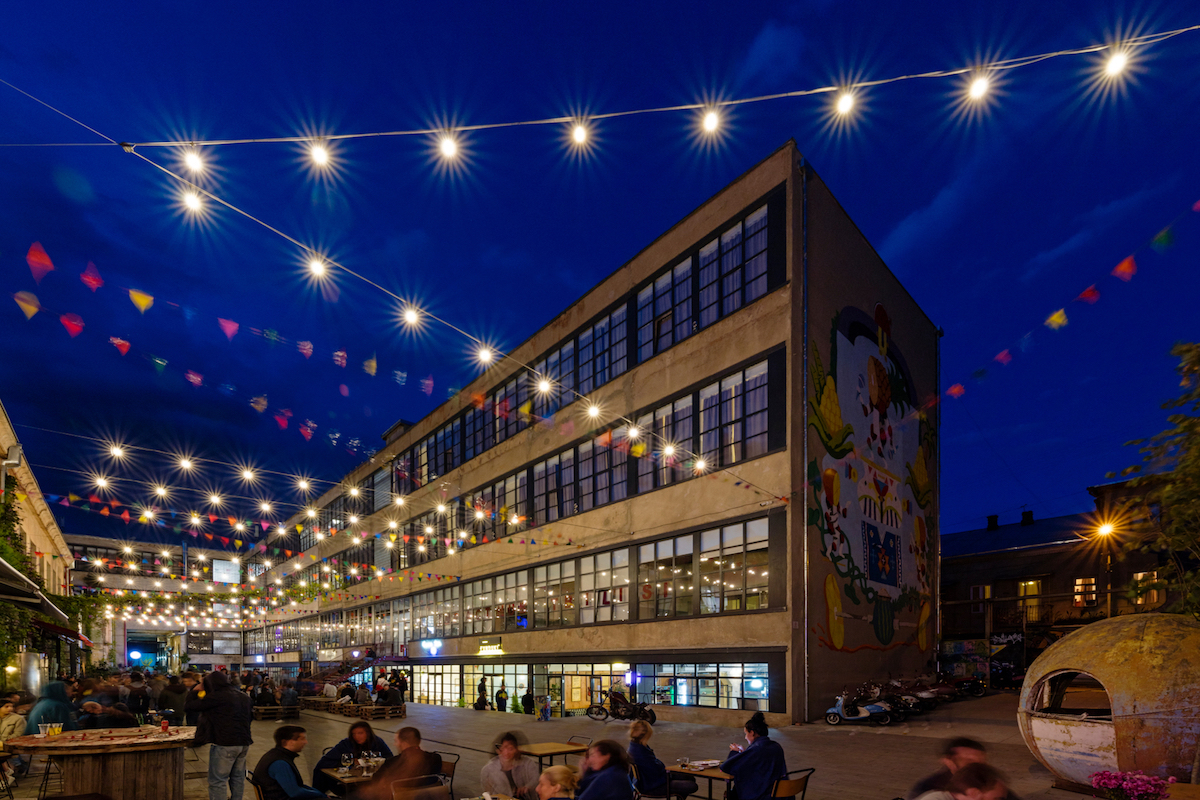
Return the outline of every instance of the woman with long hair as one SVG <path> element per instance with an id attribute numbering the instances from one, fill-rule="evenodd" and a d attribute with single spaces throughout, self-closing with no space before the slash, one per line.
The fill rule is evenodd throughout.
<path id="1" fill-rule="evenodd" d="M 342 785 L 323 773 L 323 769 L 340 767 L 342 755 L 349 754 L 357 760 L 364 752 L 378 752 L 383 758 L 391 758 L 393 753 L 384 740 L 375 733 L 371 725 L 366 721 L 357 721 L 350 726 L 347 737 L 321 756 L 314 769 L 312 784 L 314 788 L 322 791 L 335 790 Z"/>
<path id="2" fill-rule="evenodd" d="M 653 727 L 645 720 L 635 720 L 630 725 L 629 731 L 630 743 L 628 750 L 629 757 L 637 771 L 636 787 L 641 794 L 659 797 L 675 797 L 681 800 L 697 792 L 698 787 L 696 781 L 689 776 L 671 776 L 667 771 L 665 766 L 655 755 L 648 743 L 653 733 Z"/>
<path id="3" fill-rule="evenodd" d="M 745 746 L 730 744 L 732 753 L 718 769 L 734 777 L 731 790 L 734 800 L 766 800 L 771 794 L 775 781 L 786 776 L 787 770 L 783 748 L 769 737 L 769 730 L 762 712 L 756 712 L 744 725 Z"/>
<path id="4" fill-rule="evenodd" d="M 630 764 L 628 754 L 620 744 L 612 740 L 599 740 L 589 747 L 584 764 L 584 771 L 578 786 L 578 800 L 633 800 L 634 790 L 630 775 Z"/>
<path id="5" fill-rule="evenodd" d="M 551 800 L 555 798 L 573 798 L 578 784 L 578 774 L 571 765 L 551 765 L 543 771 L 535 788 L 537 800 Z"/>

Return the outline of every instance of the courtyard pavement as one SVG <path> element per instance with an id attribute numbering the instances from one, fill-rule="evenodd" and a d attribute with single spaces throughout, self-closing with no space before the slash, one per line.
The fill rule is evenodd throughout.
<path id="1" fill-rule="evenodd" d="M 903 796 L 914 782 L 935 769 L 940 741 L 953 736 L 969 736 L 987 744 L 991 761 L 1009 777 L 1012 789 L 1023 798 L 1079 798 L 1075 794 L 1050 788 L 1051 776 L 1026 749 L 1016 724 L 1016 692 L 956 701 L 905 723 L 884 728 L 863 726 L 829 726 L 823 722 L 771 730 L 771 736 L 784 747 L 789 769 L 816 767 L 808 792 L 809 800 L 888 800 Z M 581 716 L 540 722 L 526 716 L 410 703 L 406 720 L 381 720 L 373 727 L 389 744 L 398 728 L 411 724 L 421 730 L 427 749 L 461 754 L 454 783 L 454 800 L 480 795 L 479 774 L 493 742 L 502 731 L 520 729 L 530 741 L 564 741 L 575 735 L 627 742 L 627 723 L 611 721 L 602 724 Z M 741 729 L 660 720 L 650 744 L 663 762 L 672 766 L 681 757 L 719 759 L 727 755 L 729 743 L 744 743 Z M 299 723 L 308 730 L 308 745 L 296 763 L 307 783 L 321 751 L 345 737 L 351 720 L 343 716 L 304 710 Z M 271 734 L 278 722 L 253 722 L 254 743 L 247 762 L 251 770 L 261 755 L 272 746 Z M 207 800 L 207 780 L 200 776 L 186 781 L 188 800 Z M 37 783 L 31 774 L 16 791 L 16 798 L 36 798 Z M 202 760 L 186 762 L 189 772 L 206 770 L 206 747 L 193 751 Z M 253 789 L 247 785 L 245 798 L 254 798 Z M 706 781 L 700 781 L 700 792 L 707 792 Z M 713 790 L 719 800 L 721 785 Z"/>

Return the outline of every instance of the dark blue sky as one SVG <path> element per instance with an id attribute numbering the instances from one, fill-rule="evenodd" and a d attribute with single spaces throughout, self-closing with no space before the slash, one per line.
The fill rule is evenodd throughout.
<path id="1" fill-rule="evenodd" d="M 427 138 L 363 139 L 337 144 L 335 178 L 314 179 L 297 144 L 243 145 L 209 149 L 206 185 L 234 203 L 500 347 L 516 345 L 705 199 L 791 137 L 936 324 L 944 326 L 943 387 L 963 381 L 968 394 L 944 406 L 943 531 L 981 526 L 988 513 L 1057 515 L 1090 507 L 1085 488 L 1137 458 L 1122 442 L 1163 428 L 1159 403 L 1176 392 L 1170 344 L 1196 336 L 1198 214 L 1182 218 L 1171 249 L 1138 251 L 1138 274 L 1126 285 L 1107 273 L 1200 197 L 1198 32 L 1136 52 L 1125 91 L 1104 97 L 1087 91 L 1096 57 L 1068 57 L 996 76 L 997 102 L 982 120 L 954 115 L 961 80 L 915 81 L 868 90 L 849 130 L 828 125 L 827 97 L 780 100 L 730 110 L 720 146 L 698 146 L 694 114 L 659 114 L 606 121 L 594 129 L 595 151 L 582 162 L 565 152 L 562 127 L 497 130 L 467 135 L 461 171 L 438 171 Z M 426 4 L 227 3 L 186 6 L 133 1 L 120 7 L 23 3 L 8 9 L 0 43 L 0 76 L 119 141 L 262 137 L 493 122 L 741 97 L 964 65 L 985 56 L 1010 58 L 1195 24 L 1184 5 L 1008 2 L 989 10 L 965 3 L 811 3 L 463 4 L 450 9 Z M 12 301 L 0 313 L 0 395 L 16 423 L 84 433 L 334 480 L 362 459 L 343 447 L 354 436 L 370 447 L 396 418 L 419 419 L 473 374 L 464 340 L 436 329 L 416 340 L 398 328 L 389 298 L 353 282 L 341 282 L 335 300 L 308 284 L 297 248 L 227 211 L 215 210 L 200 224 L 181 215 L 171 181 L 143 161 L 112 147 L 0 149 L 0 269 L 4 294 L 32 291 L 46 310 L 28 321 Z M 95 135 L 0 85 L 0 142 L 90 142 Z M 84 471 L 108 462 L 93 443 L 19 428 L 34 464 Z M 83 475 L 37 467 L 44 491 L 84 493 Z M 36 285 L 24 258 L 32 241 L 42 242 L 57 268 Z M 144 456 L 126 478 L 171 480 L 166 462 Z M 241 494 L 228 471 L 209 470 L 194 486 Z M 63 510 L 70 531 L 100 531 L 98 516 Z M 78 278 L 89 260 L 107 283 L 94 294 Z M 156 303 L 142 315 L 127 298 L 130 287 L 152 294 Z M 1041 320 L 1065 305 L 1071 324 L 1054 333 Z M 71 339 L 56 318 L 78 313 L 86 328 Z M 1092 283 L 1102 292 L 1095 306 L 1069 302 Z M 147 157 L 176 166 L 171 150 L 145 149 Z M 229 342 L 216 318 L 239 322 L 239 333 Z M 311 443 L 296 431 L 306 418 L 318 424 Z M 1006 368 L 990 360 L 1005 347 L 1017 354 Z M 275 330 L 288 341 L 273 344 L 250 328 Z M 113 335 L 132 343 L 124 358 L 107 341 Z M 285 432 L 272 420 L 282 408 L 294 413 Z M 257 414 L 248 398 L 266 394 L 269 412 Z M 314 343 L 311 360 L 297 354 L 295 340 Z M 180 494 L 172 506 L 199 507 L 199 498 Z M 370 378 L 360 365 L 374 354 L 379 374 Z M 203 388 L 186 383 L 186 369 L 204 375 Z M 336 367 L 330 354 L 344 347 L 349 366 Z M 1031 349 L 1017 353 L 1017 341 L 1032 330 Z M 126 483 L 118 498 L 147 498 Z M 431 397 L 420 392 L 420 378 L 434 377 Z M 149 357 L 167 359 L 160 376 Z"/>

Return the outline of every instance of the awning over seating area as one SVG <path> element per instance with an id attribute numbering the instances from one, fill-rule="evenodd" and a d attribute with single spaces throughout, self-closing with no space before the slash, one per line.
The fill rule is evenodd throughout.
<path id="1" fill-rule="evenodd" d="M 0 558 L 0 600 L 22 604 L 32 610 L 37 610 L 63 624 L 70 622 L 67 615 L 46 597 L 35 583 L 6 561 Z"/>

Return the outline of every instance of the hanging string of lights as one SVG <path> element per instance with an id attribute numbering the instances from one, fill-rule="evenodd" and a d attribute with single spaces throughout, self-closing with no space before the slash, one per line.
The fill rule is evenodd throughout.
<path id="1" fill-rule="evenodd" d="M 589 125 L 598 121 L 666 113 L 701 112 L 697 123 L 707 133 L 715 133 L 721 126 L 721 109 L 780 100 L 829 94 L 836 95 L 831 105 L 834 113 L 844 115 L 851 113 L 857 105 L 857 94 L 867 89 L 904 82 L 965 77 L 962 92 L 969 101 L 980 101 L 989 93 L 992 76 L 1059 58 L 1100 54 L 1105 55 L 1098 71 L 1102 79 L 1114 79 L 1126 71 L 1139 49 L 1200 29 L 1200 24 L 1186 27 L 1125 37 L 1109 42 L 1009 58 L 986 61 L 971 65 L 865 80 L 858 80 L 763 95 L 584 114 L 446 126 L 426 126 L 397 130 L 269 137 L 130 142 L 118 142 L 6 81 L 0 82 L 87 129 L 108 142 L 2 143 L 8 147 L 85 147 L 118 144 L 128 150 L 138 147 L 193 148 L 185 154 L 185 163 L 192 172 L 200 172 L 204 167 L 203 157 L 194 148 L 252 144 L 278 144 L 299 143 L 309 145 L 311 159 L 319 166 L 327 166 L 333 160 L 327 142 L 372 138 L 437 136 L 437 150 L 446 158 L 456 157 L 461 147 L 456 134 L 523 127 L 568 126 L 570 142 L 577 146 L 587 145 L 591 138 Z"/>

